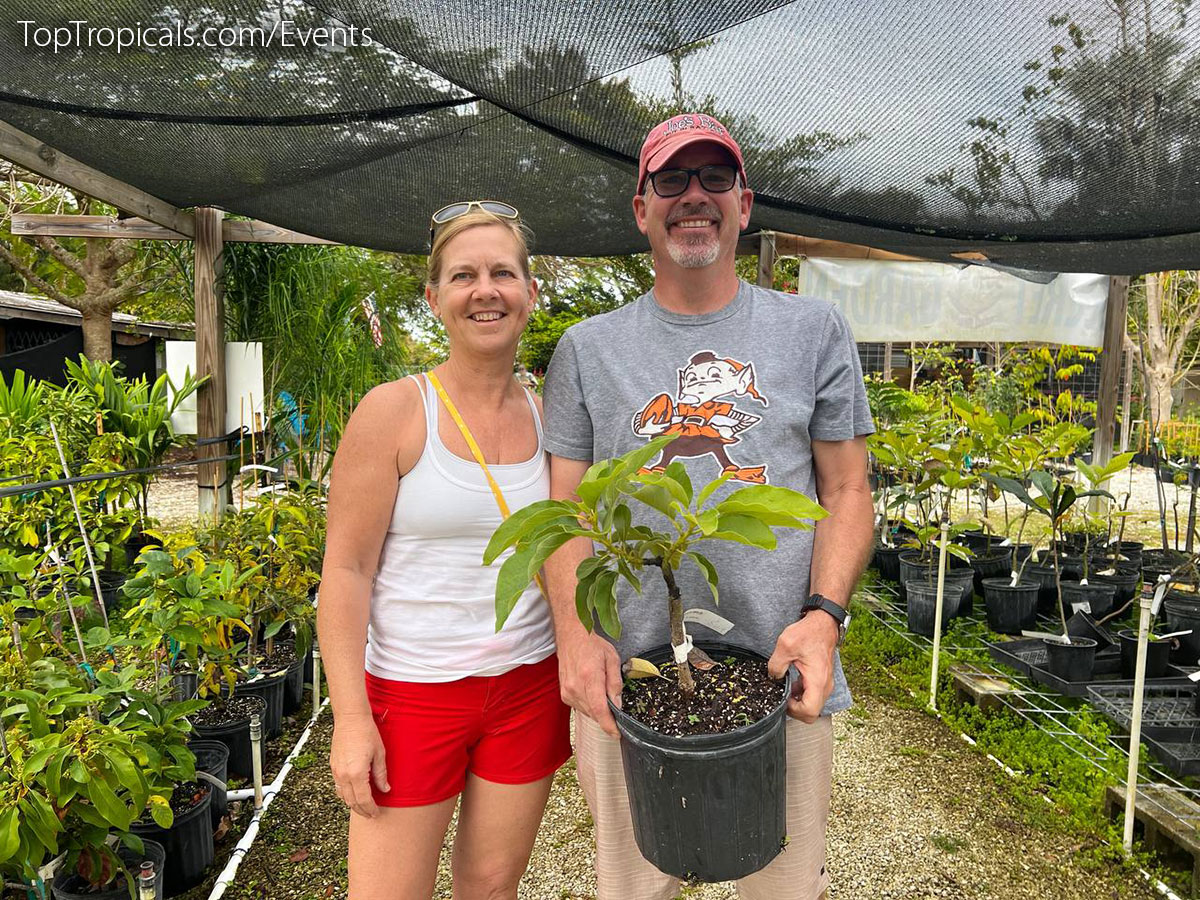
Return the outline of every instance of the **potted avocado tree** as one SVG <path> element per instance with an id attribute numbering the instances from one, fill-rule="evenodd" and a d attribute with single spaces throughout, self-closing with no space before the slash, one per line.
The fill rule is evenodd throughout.
<path id="1" fill-rule="evenodd" d="M 1086 477 L 1093 487 L 1079 492 L 1066 476 L 1052 474 L 1043 470 L 1033 472 L 1030 478 L 1039 495 L 1034 497 L 1016 480 L 989 473 L 985 477 L 1000 488 L 1013 494 L 1033 512 L 1048 517 L 1053 537 L 1061 540 L 1063 525 L 1070 510 L 1078 500 L 1096 496 L 1114 499 L 1109 492 L 1097 487 L 1129 464 L 1129 454 L 1122 454 L 1103 466 L 1088 467 Z M 1085 681 L 1091 678 L 1097 644 L 1094 639 L 1070 635 L 1067 625 L 1061 571 L 1058 554 L 1052 554 L 1058 598 L 1057 606 L 1062 628 L 1062 637 L 1045 638 L 1050 670 L 1056 676 L 1070 682 Z M 1085 609 L 1086 601 L 1081 601 L 1078 608 Z"/>
<path id="2" fill-rule="evenodd" d="M 576 608 L 581 621 L 590 631 L 597 622 L 610 637 L 620 637 L 621 625 L 615 588 L 622 578 L 641 596 L 645 576 L 661 578 L 667 590 L 664 617 L 669 623 L 671 646 L 649 647 L 627 663 L 627 671 L 646 673 L 646 680 L 627 680 L 620 709 L 611 706 L 619 731 L 637 844 L 645 857 L 665 873 L 705 881 L 732 880 L 759 870 L 777 856 L 785 842 L 785 758 L 784 719 L 793 677 L 783 684 L 769 680 L 762 655 L 727 644 L 703 644 L 693 648 L 685 628 L 685 599 L 675 577 L 681 566 L 696 566 L 717 601 L 719 573 L 698 547 L 707 541 L 730 541 L 770 550 L 776 546 L 775 528 L 808 529 L 827 513 L 803 494 L 779 486 L 755 485 L 714 497 L 726 474 L 694 492 L 684 465 L 674 461 L 662 473 L 641 470 L 674 436 L 658 438 L 626 455 L 591 466 L 578 486 L 578 500 L 545 500 L 518 511 L 496 530 L 484 556 L 489 565 L 509 548 L 516 547 L 500 568 L 496 593 L 497 631 L 544 561 L 565 542 L 577 536 L 591 539 L 596 553 L 579 564 Z M 654 520 L 651 510 L 662 515 L 657 528 L 635 522 L 634 509 Z"/>

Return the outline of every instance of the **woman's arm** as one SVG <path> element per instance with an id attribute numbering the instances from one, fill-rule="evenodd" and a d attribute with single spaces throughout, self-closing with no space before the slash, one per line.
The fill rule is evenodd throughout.
<path id="1" fill-rule="evenodd" d="M 372 816 L 376 811 L 368 782 L 372 775 L 378 788 L 387 790 L 383 750 L 365 691 L 364 662 L 372 583 L 393 509 L 401 473 L 414 465 L 424 441 L 423 413 L 416 386 L 408 380 L 378 386 L 364 397 L 351 417 L 334 459 L 328 506 L 328 530 L 317 617 L 321 651 L 335 722 L 330 762 L 340 795 L 358 813 Z"/>

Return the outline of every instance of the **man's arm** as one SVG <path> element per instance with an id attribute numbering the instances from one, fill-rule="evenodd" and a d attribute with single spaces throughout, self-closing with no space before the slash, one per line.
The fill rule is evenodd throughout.
<path id="1" fill-rule="evenodd" d="M 830 514 L 815 525 L 809 593 L 819 593 L 844 607 L 848 605 L 851 593 L 869 559 L 873 544 L 873 506 L 867 478 L 867 454 L 865 437 L 859 437 L 846 441 L 812 441 L 812 452 L 819 502 Z M 833 656 L 838 640 L 837 624 L 831 615 L 815 611 L 782 631 L 768 666 L 769 674 L 780 678 L 792 662 L 801 674 L 801 693 L 789 702 L 789 714 L 806 722 L 815 722 L 833 689 Z"/>
<path id="2" fill-rule="evenodd" d="M 611 736 L 618 736 L 615 722 L 607 706 L 607 699 L 611 698 L 619 705 L 622 682 L 619 658 L 613 646 L 601 636 L 587 631 L 579 620 L 574 598 L 577 581 L 575 573 L 579 563 L 594 552 L 588 538 L 574 538 L 566 543 L 547 560 L 545 567 L 550 604 L 555 628 L 562 700 L 567 704 L 593 719 Z M 551 456 L 550 499 L 575 499 L 578 486 L 591 462 Z"/>

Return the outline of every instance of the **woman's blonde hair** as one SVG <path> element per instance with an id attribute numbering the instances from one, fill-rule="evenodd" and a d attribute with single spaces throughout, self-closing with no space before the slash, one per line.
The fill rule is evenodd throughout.
<path id="1" fill-rule="evenodd" d="M 529 262 L 529 243 L 532 235 L 528 228 L 518 220 L 503 218 L 481 209 L 471 209 L 466 213 L 437 228 L 428 259 L 427 284 L 435 289 L 439 283 L 443 252 L 447 243 L 459 234 L 473 227 L 496 225 L 504 227 L 513 237 L 516 242 L 522 273 L 526 281 L 531 281 L 531 272 Z"/>

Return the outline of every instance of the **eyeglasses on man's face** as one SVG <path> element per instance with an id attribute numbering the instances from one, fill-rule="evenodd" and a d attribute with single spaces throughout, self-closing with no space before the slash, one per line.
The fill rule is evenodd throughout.
<path id="1" fill-rule="evenodd" d="M 687 190 L 693 176 L 698 178 L 702 188 L 711 193 L 724 193 L 732 189 L 737 182 L 737 170 L 734 166 L 721 164 L 703 166 L 698 168 L 669 168 L 661 169 L 648 175 L 656 194 L 664 198 L 679 196 Z"/>

